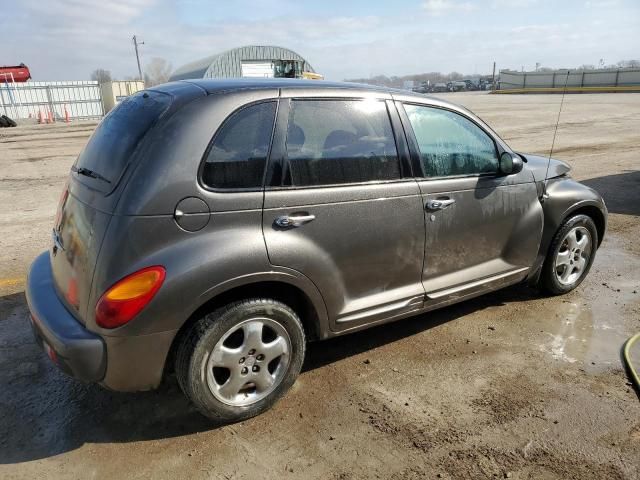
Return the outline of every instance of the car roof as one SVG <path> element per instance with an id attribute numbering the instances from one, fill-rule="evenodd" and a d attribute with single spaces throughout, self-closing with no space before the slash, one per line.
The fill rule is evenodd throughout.
<path id="1" fill-rule="evenodd" d="M 288 89 L 312 90 L 316 91 L 321 90 L 334 90 L 336 89 L 383 93 L 393 95 L 412 96 L 423 100 L 428 98 L 441 104 L 442 100 L 438 99 L 414 92 L 410 91 L 360 83 L 328 81 L 322 80 L 293 79 L 287 78 L 230 78 L 228 79 L 187 79 L 171 83 L 189 83 L 198 86 L 209 94 L 228 92 L 236 90 Z"/>
<path id="2" fill-rule="evenodd" d="M 215 93 L 221 91 L 226 91 L 240 89 L 258 89 L 291 88 L 328 89 L 342 88 L 343 89 L 353 89 L 375 91 L 391 93 L 393 89 L 371 85 L 346 82 L 338 82 L 319 80 L 315 80 L 284 78 L 230 78 L 228 79 L 189 79 L 181 81 L 194 84 L 202 88 L 209 93 Z"/>
<path id="3" fill-rule="evenodd" d="M 189 86 L 196 86 L 207 95 L 228 93 L 238 91 L 280 90 L 280 92 L 297 90 L 301 93 L 307 91 L 313 95 L 317 95 L 319 91 L 326 90 L 328 96 L 339 91 L 344 92 L 352 91 L 358 96 L 364 93 L 384 94 L 396 100 L 421 103 L 447 108 L 466 114 L 483 124 L 482 120 L 465 107 L 440 98 L 411 91 L 359 83 L 301 79 L 279 78 L 248 78 L 211 79 L 184 79 L 152 87 L 150 89 L 169 93 L 177 97 L 188 97 L 194 92 L 188 93 Z M 443 82 L 435 85 L 445 85 Z"/>

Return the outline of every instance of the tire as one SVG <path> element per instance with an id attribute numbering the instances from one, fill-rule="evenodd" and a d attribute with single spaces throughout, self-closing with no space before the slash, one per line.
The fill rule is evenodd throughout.
<path id="1" fill-rule="evenodd" d="M 185 394 L 203 414 L 218 423 L 233 423 L 258 415 L 273 406 L 292 386 L 300 372 L 305 354 L 305 336 L 301 321 L 295 312 L 285 304 L 271 299 L 249 299 L 231 303 L 208 314 L 196 322 L 181 339 L 176 354 L 176 374 L 178 382 Z"/>
<path id="2" fill-rule="evenodd" d="M 567 293 L 579 286 L 587 275 L 595 258 L 598 242 L 598 233 L 594 222 L 589 216 L 580 214 L 570 217 L 563 222 L 553 238 L 543 266 L 539 282 L 540 288 L 551 295 L 559 295 Z"/>
<path id="3" fill-rule="evenodd" d="M 6 115 L 2 115 L 2 117 L 8 127 L 16 127 L 17 125 L 17 123 Z"/>

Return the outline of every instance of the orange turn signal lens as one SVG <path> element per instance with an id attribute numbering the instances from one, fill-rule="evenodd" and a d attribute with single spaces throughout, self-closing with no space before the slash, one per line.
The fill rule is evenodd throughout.
<path id="1" fill-rule="evenodd" d="M 120 280 L 103 294 L 96 306 L 96 323 L 103 328 L 115 328 L 123 325 L 131 320 L 149 303 L 161 286 L 166 276 L 166 270 L 161 266 L 151 266 L 138 271 Z"/>
<path id="2" fill-rule="evenodd" d="M 130 300 L 148 294 L 157 284 L 163 276 L 163 271 L 154 268 L 138 272 L 120 281 L 105 293 L 105 298 L 109 300 Z"/>

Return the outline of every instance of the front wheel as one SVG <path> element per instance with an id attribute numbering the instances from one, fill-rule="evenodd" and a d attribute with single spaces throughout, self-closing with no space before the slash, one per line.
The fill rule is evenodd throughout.
<path id="1" fill-rule="evenodd" d="M 553 239 L 542 269 L 539 285 L 546 291 L 554 295 L 564 294 L 576 288 L 583 281 L 590 269 L 596 254 L 598 242 L 598 235 L 596 227 L 592 219 L 586 215 L 576 215 L 569 218 L 560 226 Z"/>
<path id="2" fill-rule="evenodd" d="M 230 304 L 207 315 L 194 324 L 179 345 L 176 358 L 176 372 L 178 381 L 184 392 L 200 411 L 210 418 L 226 423 L 237 422 L 261 413 L 272 406 L 294 383 L 301 369 L 305 351 L 305 337 L 301 322 L 296 313 L 283 303 L 268 299 L 251 299 Z"/>

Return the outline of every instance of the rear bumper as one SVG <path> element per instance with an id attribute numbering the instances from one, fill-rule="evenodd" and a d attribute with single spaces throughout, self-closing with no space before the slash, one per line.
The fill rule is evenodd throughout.
<path id="1" fill-rule="evenodd" d="M 58 297 L 54 284 L 49 253 L 45 252 L 36 258 L 30 269 L 27 280 L 26 295 L 31 317 L 31 322 L 36 340 L 58 367 L 70 376 L 86 382 L 99 383 L 109 389 L 119 391 L 140 391 L 154 389 L 161 383 L 166 359 L 173 340 L 177 332 L 173 331 L 137 336 L 101 336 L 88 330 L 75 319 Z"/>
<path id="2" fill-rule="evenodd" d="M 105 377 L 106 367 L 106 347 L 102 338 L 84 328 L 70 313 L 59 299 L 54 286 L 50 260 L 48 252 L 44 252 L 35 259 L 31 266 L 28 276 L 26 290 L 26 295 L 31 317 L 31 322 L 36 339 L 58 367 L 66 373 L 80 380 L 87 382 L 99 382 Z"/>

